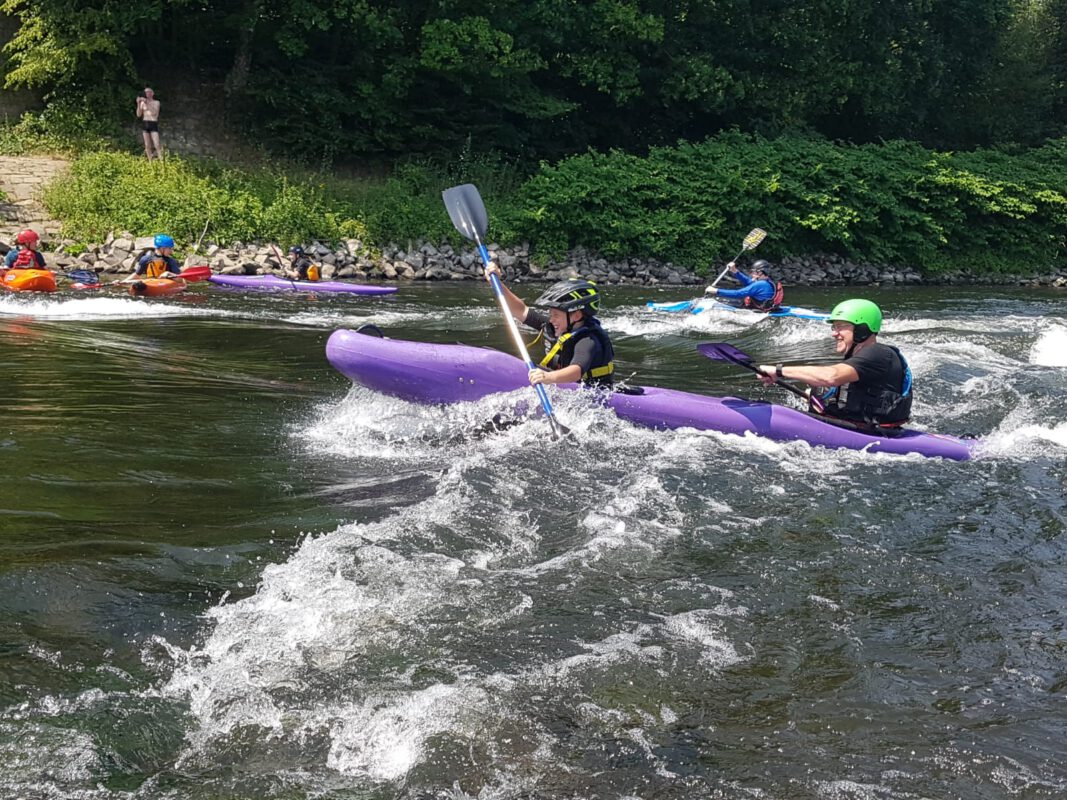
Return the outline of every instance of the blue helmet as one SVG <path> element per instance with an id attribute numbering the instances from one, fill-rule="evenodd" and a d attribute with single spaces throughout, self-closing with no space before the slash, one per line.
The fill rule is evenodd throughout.
<path id="1" fill-rule="evenodd" d="M 166 247 L 173 248 L 175 245 L 174 239 L 170 235 L 164 234 L 157 234 L 154 238 L 154 247 L 157 248 Z"/>

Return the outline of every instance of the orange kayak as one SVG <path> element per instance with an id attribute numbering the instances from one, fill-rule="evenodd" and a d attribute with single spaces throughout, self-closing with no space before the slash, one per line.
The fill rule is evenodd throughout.
<path id="1" fill-rule="evenodd" d="M 14 291 L 27 291 L 50 292 L 57 291 L 55 276 L 50 270 L 34 269 L 9 269 L 3 276 L 3 286 L 7 289 Z"/>
<path id="2" fill-rule="evenodd" d="M 175 294 L 184 290 L 187 284 L 184 280 L 163 278 L 145 278 L 132 283 L 129 291 L 132 296 L 165 296 Z"/>

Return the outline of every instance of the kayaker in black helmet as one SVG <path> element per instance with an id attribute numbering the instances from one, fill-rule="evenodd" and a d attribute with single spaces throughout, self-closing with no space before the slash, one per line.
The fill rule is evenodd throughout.
<path id="1" fill-rule="evenodd" d="M 294 280 L 307 281 L 320 281 L 320 268 L 308 257 L 303 247 L 299 245 L 294 245 L 289 248 L 288 252 L 290 259 L 290 269 L 286 270 L 286 277 Z"/>
<path id="2" fill-rule="evenodd" d="M 819 396 L 825 406 L 824 415 L 860 427 L 895 428 L 904 424 L 909 420 L 913 397 L 911 370 L 899 349 L 877 342 L 877 335 L 882 325 L 881 309 L 870 300 L 852 299 L 841 302 L 833 309 L 828 318 L 837 352 L 843 356 L 843 362 L 831 365 L 761 365 L 759 379 L 768 386 L 777 378 L 800 380 L 814 387 L 828 389 Z"/>
<path id="3" fill-rule="evenodd" d="M 784 298 L 784 291 L 780 282 L 775 283 L 772 266 L 766 260 L 760 259 L 752 263 L 750 276 L 738 269 L 734 261 L 729 262 L 727 266 L 733 278 L 742 286 L 738 289 L 720 289 L 711 285 L 705 290 L 705 294 L 712 296 L 721 302 L 734 306 L 758 311 L 769 312 L 780 306 Z"/>
<path id="4" fill-rule="evenodd" d="M 509 308 L 516 320 L 540 331 L 536 340 L 544 340 L 545 356 L 529 374 L 530 384 L 556 384 L 580 382 L 585 385 L 610 387 L 613 381 L 614 353 L 612 343 L 595 315 L 599 309 L 600 295 L 594 282 L 577 279 L 558 281 L 544 291 L 530 307 L 500 282 Z M 487 281 L 490 272 L 502 275 L 494 262 L 486 268 Z"/>

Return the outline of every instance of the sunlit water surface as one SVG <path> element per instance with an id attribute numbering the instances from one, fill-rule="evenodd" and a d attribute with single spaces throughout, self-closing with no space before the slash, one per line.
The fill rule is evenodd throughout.
<path id="1" fill-rule="evenodd" d="M 353 387 L 324 361 L 329 332 L 370 322 L 400 338 L 508 347 L 498 312 L 483 286 L 404 286 L 391 298 L 246 295 L 203 289 L 158 302 L 107 296 L 0 297 L 6 400 L 0 438 L 0 780 L 5 798 L 728 798 L 862 800 L 921 798 L 1059 798 L 1067 795 L 1067 596 L 1064 492 L 1067 475 L 1067 298 L 1034 290 L 874 291 L 889 316 L 883 339 L 904 348 L 917 378 L 916 427 L 984 439 L 969 463 L 867 454 L 684 430 L 667 433 L 634 428 L 573 394 L 557 397 L 558 413 L 577 436 L 553 445 L 539 420 L 479 439 L 468 432 L 517 400 L 509 395 L 455 408 L 422 408 Z M 684 299 L 684 291 L 610 290 L 604 318 L 630 382 L 786 401 L 786 397 L 694 351 L 697 341 L 728 340 L 764 362 L 824 359 L 833 353 L 824 323 L 727 313 L 682 315 L 646 312 L 643 301 Z M 791 292 L 790 302 L 826 310 L 844 292 Z"/>

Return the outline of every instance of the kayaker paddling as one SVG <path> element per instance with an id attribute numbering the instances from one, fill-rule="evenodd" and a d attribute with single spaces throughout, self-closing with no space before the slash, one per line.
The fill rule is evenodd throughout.
<path id="1" fill-rule="evenodd" d="M 704 294 L 726 304 L 757 311 L 768 312 L 772 311 L 781 305 L 784 298 L 784 291 L 781 283 L 774 281 L 771 264 L 762 258 L 752 263 L 751 276 L 740 270 L 733 261 L 728 263 L 727 268 L 734 279 L 742 285 L 739 289 L 720 289 L 713 285 L 707 287 Z"/>
<path id="2" fill-rule="evenodd" d="M 538 339 L 544 342 L 545 356 L 528 374 L 531 385 L 546 384 L 577 383 L 593 386 L 609 387 L 613 384 L 614 352 L 610 338 L 595 315 L 599 309 L 600 295 L 596 285 L 589 281 L 573 279 L 556 282 L 540 295 L 531 308 L 501 283 L 505 300 L 513 317 L 520 322 L 539 331 Z M 487 281 L 493 273 L 500 278 L 500 269 L 493 261 L 485 269 Z"/>
<path id="3" fill-rule="evenodd" d="M 843 361 L 833 365 L 761 365 L 757 377 L 767 386 L 779 379 L 799 380 L 825 392 L 816 396 L 823 407 L 818 413 L 845 423 L 868 428 L 899 428 L 909 420 L 913 397 L 912 376 L 906 360 L 897 348 L 877 342 L 877 337 L 882 325 L 881 309 L 870 300 L 852 299 L 838 303 L 829 316 L 836 352 L 843 356 Z"/>

